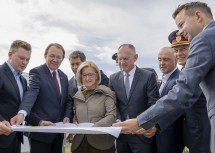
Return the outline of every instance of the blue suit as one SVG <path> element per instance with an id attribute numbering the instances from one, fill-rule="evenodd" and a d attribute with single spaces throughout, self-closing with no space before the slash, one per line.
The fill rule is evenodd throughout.
<path id="1" fill-rule="evenodd" d="M 179 78 L 176 84 L 170 92 L 165 96 L 159 100 L 158 100 L 156 104 L 146 111 L 137 117 L 138 122 L 143 128 L 147 129 L 155 124 L 161 120 L 164 119 L 168 120 L 171 115 L 178 111 L 178 115 L 175 115 L 173 120 L 179 118 L 177 117 L 186 111 L 195 103 L 196 103 L 202 92 L 198 88 L 199 83 L 207 101 L 207 105 L 208 113 L 210 119 L 211 125 L 211 151 L 215 152 L 214 144 L 215 136 L 215 101 L 215 56 L 215 40 L 214 42 L 215 34 L 215 22 L 213 21 L 201 32 L 193 38 L 190 44 L 190 53 L 187 60 L 186 65 L 182 72 L 180 73 Z M 170 124 L 173 122 L 171 121 L 168 123 Z"/>
<path id="2" fill-rule="evenodd" d="M 163 128 L 166 127 L 156 136 L 156 141 L 158 153 L 182 153 L 184 147 L 183 138 L 183 117 L 181 116 L 173 123 L 167 127 L 164 126 L 168 123 L 165 123 L 168 121 L 159 122 L 158 125 Z M 179 69 L 176 69 L 170 76 L 167 81 L 162 91 L 160 96 L 162 97 L 168 93 L 176 83 L 176 81 L 178 78 L 180 71 Z"/>
<path id="3" fill-rule="evenodd" d="M 109 85 L 112 90 L 115 91 L 117 100 L 117 119 L 121 119 L 119 120 L 124 121 L 128 118 L 126 117 L 129 116 L 129 118 L 135 118 L 144 111 L 155 103 L 155 102 L 159 97 L 158 87 L 154 73 L 147 70 L 136 67 L 136 69 L 130 91 L 130 95 L 128 99 L 127 97 L 124 85 L 124 75 L 122 71 L 112 74 L 110 77 Z M 146 138 L 145 136 L 141 135 L 127 135 L 121 134 L 117 140 L 117 152 L 119 153 L 124 152 L 122 153 L 133 152 L 138 152 L 151 153 L 152 151 L 152 144 L 154 140 L 154 138 Z"/>
<path id="4" fill-rule="evenodd" d="M 8 121 L 18 113 L 19 105 L 21 104 L 21 100 L 18 86 L 14 76 L 11 70 L 7 64 L 8 63 L 4 63 L 4 64 L 0 66 L 0 121 L 4 121 L 4 120 Z M 16 152 L 20 152 L 20 149 L 21 143 L 23 140 L 23 134 L 20 132 L 14 132 L 9 135 L 10 136 L 0 135 L 0 152 L 5 152 L 3 153 L 11 152 L 10 149 L 13 149 L 16 144 L 16 141 L 19 142 L 19 146 L 20 147 L 14 148 L 18 151 Z M 26 91 L 27 87 L 27 83 L 26 79 L 22 76 L 20 78 L 23 87 L 23 91 Z M 7 149 L 8 149 L 8 151 L 4 150 Z"/>
<path id="5" fill-rule="evenodd" d="M 46 64 L 45 64 L 38 67 L 31 69 L 29 73 L 30 78 L 29 81 L 29 88 L 26 92 L 23 99 L 22 103 L 20 106 L 20 110 L 26 110 L 29 114 L 26 120 L 27 120 L 28 124 L 35 126 L 39 125 L 39 122 L 43 120 L 47 121 L 56 122 L 62 122 L 64 117 L 68 117 L 71 121 L 73 116 L 72 102 L 68 92 L 69 87 L 68 83 L 68 79 L 66 75 L 60 70 L 58 70 L 60 80 L 61 90 L 61 97 L 58 96 L 56 88 L 53 80 L 52 75 Z M 63 135 L 46 133 L 30 133 L 29 136 L 30 140 L 35 140 L 42 143 L 52 143 L 57 136 L 59 139 L 60 144 L 63 138 Z"/>

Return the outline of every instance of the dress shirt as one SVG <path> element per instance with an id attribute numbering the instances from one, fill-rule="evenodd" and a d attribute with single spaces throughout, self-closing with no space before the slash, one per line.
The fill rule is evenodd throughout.
<path id="1" fill-rule="evenodd" d="M 128 73 L 130 75 L 129 78 L 129 84 L 131 90 L 131 87 L 133 80 L 136 69 L 136 64 L 133 69 L 130 71 Z M 127 78 L 127 73 L 125 72 L 123 70 L 124 78 L 124 83 L 125 85 L 126 76 Z"/>
<path id="2" fill-rule="evenodd" d="M 159 91 L 160 95 L 161 95 L 163 88 L 164 88 L 167 81 L 171 75 L 177 68 L 176 66 L 175 69 L 170 72 L 166 74 L 163 74 L 162 79 L 162 83 L 159 89 Z"/>

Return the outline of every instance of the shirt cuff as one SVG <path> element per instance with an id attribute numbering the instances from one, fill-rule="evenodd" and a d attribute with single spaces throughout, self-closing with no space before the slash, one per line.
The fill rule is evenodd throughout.
<path id="1" fill-rule="evenodd" d="M 24 115 L 24 120 L 27 115 L 27 112 L 25 110 L 21 110 L 17 113 L 19 114 L 20 113 Z"/>

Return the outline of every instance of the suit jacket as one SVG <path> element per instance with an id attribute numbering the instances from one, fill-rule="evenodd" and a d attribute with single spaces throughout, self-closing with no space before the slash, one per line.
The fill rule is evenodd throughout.
<path id="1" fill-rule="evenodd" d="M 0 121 L 7 120 L 5 121 L 10 121 L 10 119 L 16 115 L 17 115 L 20 103 L 21 103 L 21 100 L 18 86 L 13 74 L 11 70 L 7 64 L 5 62 L 4 64 L 0 66 Z M 14 132 L 8 136 L 0 135 L 0 148 L 8 148 L 9 145 L 13 142 L 16 137 L 17 135 L 22 142 L 23 136 L 22 138 L 22 133 L 18 133 Z M 27 82 L 25 78 L 21 76 L 21 82 L 23 86 L 23 91 L 26 91 L 27 87 Z"/>
<path id="2" fill-rule="evenodd" d="M 71 97 L 73 97 L 78 90 L 77 83 L 75 76 L 73 76 L 69 81 L 69 92 Z M 101 83 L 99 84 L 103 85 L 108 86 L 109 82 L 109 78 L 104 74 L 102 70 L 100 70 L 101 76 Z"/>
<path id="3" fill-rule="evenodd" d="M 184 129 L 183 128 L 184 134 L 184 144 L 193 152 L 210 152 L 210 138 L 211 130 L 210 122 L 208 116 L 206 105 L 206 99 L 203 93 L 202 93 L 195 104 L 184 114 L 184 119 L 183 123 Z M 201 90 L 199 86 L 198 88 L 200 90 Z"/>
<path id="4" fill-rule="evenodd" d="M 129 116 L 129 118 L 135 118 L 144 111 L 155 103 L 159 96 L 158 88 L 155 76 L 155 74 L 147 70 L 136 67 L 136 69 L 131 87 L 130 92 L 129 98 L 127 98 L 125 89 L 124 84 L 124 76 L 122 71 L 116 73 L 111 75 L 110 78 L 109 85 L 112 90 L 115 91 L 117 100 L 117 119 L 121 119 L 119 120 L 124 121 L 128 118 L 126 117 Z M 145 142 L 152 142 L 153 138 L 146 138 L 146 137 L 142 135 L 138 136 Z"/>
<path id="5" fill-rule="evenodd" d="M 160 132 L 156 137 L 157 148 L 159 152 L 178 152 L 182 153 L 184 147 L 183 138 L 183 116 L 179 117 L 174 123 L 170 125 Z M 180 71 L 179 69 L 176 69 L 170 76 L 167 81 L 162 91 L 160 96 L 162 97 L 168 93 L 176 83 L 176 81 L 178 78 Z M 165 127 L 167 121 L 165 120 L 162 122 L 158 122 L 159 126 L 164 128 L 164 125 Z"/>
<path id="6" fill-rule="evenodd" d="M 165 96 L 159 100 L 158 100 L 156 104 L 143 113 L 137 117 L 138 122 L 143 128 L 147 129 L 151 127 L 161 120 L 164 119 L 169 120 L 168 116 L 172 116 L 177 110 L 179 116 L 193 105 L 197 101 L 200 96 L 202 92 L 198 88 L 199 83 L 202 90 L 206 98 L 207 102 L 207 106 L 209 118 L 215 116 L 215 59 L 215 53 L 214 55 L 215 47 L 215 40 L 214 42 L 215 34 L 215 22 L 211 22 L 205 29 L 193 38 L 190 44 L 190 53 L 188 57 L 186 65 L 182 72 L 180 73 L 179 78 L 176 84 L 170 92 Z M 176 115 L 174 119 L 179 117 Z M 170 124 L 173 122 L 171 121 L 168 123 Z M 210 125 L 214 127 L 215 125 Z"/>
<path id="7" fill-rule="evenodd" d="M 94 123 L 93 127 L 106 127 L 110 126 L 115 122 L 116 118 L 116 108 L 115 103 L 116 99 L 115 97 L 115 93 L 112 91 L 107 87 L 103 85 L 99 85 L 91 94 L 88 98 L 85 98 L 83 92 L 79 90 L 73 97 L 74 101 L 74 111 L 75 109 L 74 121 L 78 121 L 76 122 L 81 123 L 87 122 Z M 86 136 L 88 143 L 95 148 L 101 150 L 106 150 L 112 147 L 113 147 L 115 139 L 113 136 L 109 135 L 86 135 L 76 134 L 73 140 L 72 147 L 72 151 L 76 150 L 80 145 L 84 138 L 84 136 Z"/>
<path id="8" fill-rule="evenodd" d="M 56 88 L 53 80 L 52 75 L 46 64 L 45 64 L 38 67 L 31 69 L 29 73 L 30 78 L 29 79 L 29 88 L 26 92 L 23 98 L 22 104 L 20 106 L 20 110 L 26 110 L 28 113 L 31 112 L 29 116 L 26 118 L 27 122 L 31 125 L 38 125 L 41 120 L 44 120 L 53 122 L 53 123 L 62 121 L 64 117 L 68 117 L 71 121 L 72 119 L 72 112 L 73 112 L 71 99 L 68 93 L 68 88 L 69 88 L 67 76 L 60 70 L 58 70 L 60 80 L 61 90 L 61 97 L 58 96 Z M 29 137 L 38 141 L 45 142 L 49 143 L 53 141 L 56 135 L 56 134 L 34 133 L 30 133 Z"/>

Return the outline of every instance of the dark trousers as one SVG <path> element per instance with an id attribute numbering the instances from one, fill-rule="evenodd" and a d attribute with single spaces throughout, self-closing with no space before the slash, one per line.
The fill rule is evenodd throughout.
<path id="1" fill-rule="evenodd" d="M 61 135 L 62 134 L 57 134 L 57 135 L 54 140 L 53 142 L 49 143 L 47 143 L 39 141 L 33 139 L 29 139 L 30 147 L 30 153 L 62 153 L 62 147 L 63 139 Z"/>
<path id="2" fill-rule="evenodd" d="M 0 148 L 0 153 L 21 153 L 21 143 L 19 139 L 18 140 L 18 135 L 10 145 L 8 148 Z"/>
<path id="3" fill-rule="evenodd" d="M 104 150 L 99 150 L 91 146 L 88 142 L 86 138 L 87 137 L 85 137 L 79 147 L 74 151 L 71 153 L 115 153 L 115 146 L 111 147 L 110 149 Z"/>
<path id="4" fill-rule="evenodd" d="M 152 148 L 152 142 L 150 143 L 149 141 L 148 143 L 141 140 L 138 135 L 133 135 L 127 134 L 129 135 L 124 134 L 121 134 L 118 139 L 117 138 L 116 145 L 117 153 L 153 153 Z"/>

